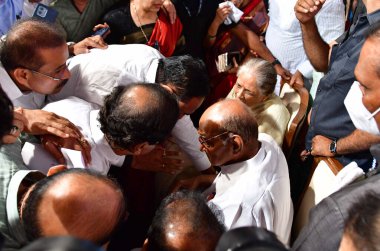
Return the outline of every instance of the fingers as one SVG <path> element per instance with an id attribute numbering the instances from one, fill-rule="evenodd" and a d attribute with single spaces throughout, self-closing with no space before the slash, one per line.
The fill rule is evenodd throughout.
<path id="1" fill-rule="evenodd" d="M 107 44 L 101 36 L 97 35 L 98 36 L 89 37 L 86 44 L 88 48 L 89 47 L 96 48 L 100 48 L 102 49 L 107 48 L 108 45 Z"/>
<path id="2" fill-rule="evenodd" d="M 46 151 L 50 153 L 60 164 L 65 164 L 65 160 L 63 155 L 60 150 L 60 145 L 57 144 L 59 143 L 53 143 L 50 141 L 42 141 L 42 144 Z"/>
<path id="3" fill-rule="evenodd" d="M 92 158 L 91 157 L 91 146 L 88 142 L 88 141 L 83 138 L 78 139 L 79 142 L 81 147 L 81 151 L 85 162 L 86 166 L 89 166 L 91 163 Z"/>
<path id="4" fill-rule="evenodd" d="M 58 165 L 56 166 L 51 167 L 48 171 L 47 176 L 50 176 L 63 171 L 68 169 L 67 168 L 65 165 Z"/>
<path id="5" fill-rule="evenodd" d="M 107 23 L 106 22 L 102 24 L 98 24 L 94 26 L 93 31 L 96 31 L 100 29 L 109 27 Z"/>
<path id="6" fill-rule="evenodd" d="M 176 10 L 174 4 L 169 0 L 165 0 L 163 4 L 163 7 L 165 11 L 168 15 L 170 19 L 171 24 L 174 24 L 176 19 Z"/>

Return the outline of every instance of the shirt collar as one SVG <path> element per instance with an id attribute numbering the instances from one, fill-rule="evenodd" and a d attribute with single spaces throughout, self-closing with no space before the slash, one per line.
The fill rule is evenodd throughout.
<path id="1" fill-rule="evenodd" d="M 261 144 L 261 146 L 259 150 L 255 156 L 248 160 L 235 163 L 227 165 L 221 166 L 221 170 L 220 174 L 228 175 L 231 180 L 235 177 L 240 177 L 241 174 L 245 172 L 249 165 L 250 166 L 260 166 L 264 159 L 266 154 L 265 155 L 265 150 L 263 146 L 263 144 Z M 249 164 L 248 166 L 248 162 L 249 160 Z"/>
<path id="2" fill-rule="evenodd" d="M 36 182 L 46 176 L 39 171 L 31 170 L 20 170 L 14 174 L 9 184 L 8 188 L 8 192 L 6 202 L 6 209 L 9 226 L 9 229 L 13 236 L 20 244 L 24 245 L 28 243 L 25 232 L 20 221 L 20 217 L 18 209 L 18 201 L 17 197 L 19 188 L 22 182 L 28 175 L 33 173 L 38 175 L 32 177 Z"/>

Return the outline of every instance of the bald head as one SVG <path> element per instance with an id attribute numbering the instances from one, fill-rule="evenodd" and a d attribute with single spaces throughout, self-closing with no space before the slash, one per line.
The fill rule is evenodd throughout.
<path id="1" fill-rule="evenodd" d="M 178 103 L 175 97 L 161 86 L 157 84 L 146 84 L 140 83 L 127 86 L 115 87 L 111 94 L 106 97 L 102 109 L 100 110 L 99 117 L 102 132 L 106 135 L 107 139 L 119 147 L 128 149 L 139 143 L 147 142 L 150 144 L 155 144 L 163 141 L 169 135 L 175 124 L 179 116 L 179 108 Z"/>
<path id="2" fill-rule="evenodd" d="M 69 235 L 88 240 L 100 244 L 104 243 L 122 218 L 125 212 L 124 198 L 122 192 L 118 186 L 106 177 L 88 170 L 80 169 L 70 169 L 68 170 L 46 178 L 40 181 L 30 189 L 22 202 L 21 218 L 24 225 L 29 240 L 33 240 L 43 236 Z M 104 222 L 108 224 L 99 224 L 99 218 Z"/>
<path id="3" fill-rule="evenodd" d="M 212 211 L 208 206 L 202 195 L 197 193 L 184 191 L 180 191 L 170 195 L 164 199 L 157 211 L 148 234 L 148 250 L 152 251 L 187 250 L 210 251 L 214 249 L 219 238 L 225 230 L 223 225 L 218 220 L 215 214 L 216 210 Z"/>
<path id="4" fill-rule="evenodd" d="M 251 110 L 244 103 L 239 100 L 231 99 L 227 99 L 218 102 L 208 108 L 203 114 L 200 120 L 200 124 L 212 122 L 219 126 L 220 131 L 229 131 L 240 135 L 243 139 L 245 144 L 253 141 L 257 141 L 258 133 L 258 125 L 256 120 Z"/>

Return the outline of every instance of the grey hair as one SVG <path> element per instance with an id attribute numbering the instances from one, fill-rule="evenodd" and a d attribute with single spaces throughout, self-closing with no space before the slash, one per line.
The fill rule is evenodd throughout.
<path id="1" fill-rule="evenodd" d="M 249 107 L 239 100 L 233 99 L 224 99 L 226 100 L 219 101 L 219 105 L 231 106 L 233 103 L 237 103 L 241 104 L 239 108 L 241 111 L 234 113 L 224 114 L 224 119 L 220 122 L 219 127 L 221 131 L 227 131 L 232 132 L 241 136 L 245 144 L 249 144 L 253 140 L 258 140 L 258 125 L 254 115 L 252 111 Z"/>
<path id="2" fill-rule="evenodd" d="M 238 78 L 242 74 L 252 75 L 256 77 L 256 84 L 261 95 L 267 96 L 273 93 L 274 91 L 277 80 L 277 75 L 275 70 L 273 66 L 267 61 L 262 59 L 256 58 L 252 58 L 239 67 L 237 74 Z"/>

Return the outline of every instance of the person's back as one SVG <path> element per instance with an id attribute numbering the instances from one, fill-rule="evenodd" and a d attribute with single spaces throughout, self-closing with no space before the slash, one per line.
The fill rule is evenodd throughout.
<path id="1" fill-rule="evenodd" d="M 156 72 L 158 65 L 158 59 L 164 58 L 158 51 L 148 46 L 144 45 L 132 44 L 134 45 L 110 45 L 107 49 L 103 50 L 93 49 L 90 53 L 78 55 L 68 60 L 68 67 L 71 73 L 71 77 L 63 88 L 59 93 L 53 95 L 49 95 L 49 100 L 56 101 L 71 96 L 75 96 L 95 104 L 102 105 L 104 96 L 108 95 L 112 89 L 118 85 L 127 85 L 138 81 L 154 83 L 156 78 Z M 123 82 L 118 81 L 123 74 Z"/>

